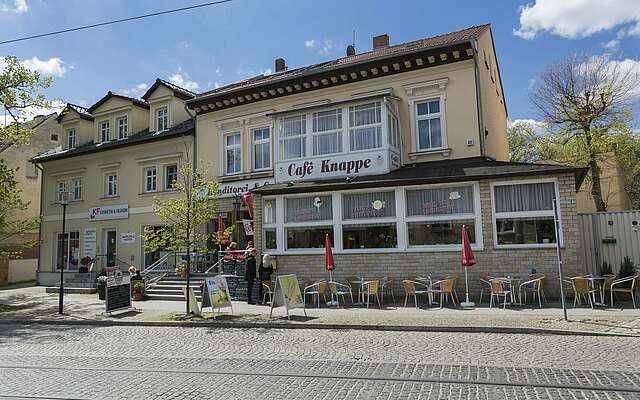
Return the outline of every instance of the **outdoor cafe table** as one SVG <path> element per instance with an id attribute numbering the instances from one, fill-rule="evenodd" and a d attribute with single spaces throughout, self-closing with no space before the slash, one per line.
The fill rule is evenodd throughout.
<path id="1" fill-rule="evenodd" d="M 430 305 L 439 305 L 440 303 L 436 301 L 435 301 L 432 289 L 433 284 L 432 277 L 430 276 L 426 276 L 424 277 L 416 277 L 416 282 L 421 283 L 425 285 L 428 293 L 428 297 L 430 302 Z"/>
<path id="2" fill-rule="evenodd" d="M 520 284 L 523 279 L 510 276 L 502 277 L 495 278 L 503 281 L 508 283 L 510 288 L 511 294 L 511 301 L 506 303 L 509 306 L 521 306 L 525 305 L 521 302 L 520 293 Z M 518 294 L 518 298 L 516 302 L 516 294 Z"/>
<path id="3" fill-rule="evenodd" d="M 349 280 L 348 282 L 352 287 L 355 286 L 359 286 L 358 301 L 355 305 L 362 305 L 365 303 L 364 298 L 364 285 L 366 281 L 365 281 L 364 277 L 359 277 L 359 279 L 357 280 Z"/>
<path id="4" fill-rule="evenodd" d="M 589 282 L 592 288 L 600 292 L 600 300 L 599 304 L 597 301 L 595 291 L 593 294 L 593 300 L 594 306 L 606 307 L 607 305 L 604 299 L 604 289 L 605 277 L 599 276 L 589 276 L 585 277 Z"/>

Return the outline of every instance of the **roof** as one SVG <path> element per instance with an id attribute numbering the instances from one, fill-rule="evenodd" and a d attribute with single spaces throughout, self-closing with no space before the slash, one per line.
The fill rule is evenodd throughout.
<path id="1" fill-rule="evenodd" d="M 56 118 L 58 124 L 70 110 L 75 112 L 79 114 L 80 118 L 87 119 L 85 120 L 93 121 L 94 119 L 90 112 L 85 108 L 81 106 L 70 103 L 69 102 Z"/>
<path id="2" fill-rule="evenodd" d="M 88 109 L 87 112 L 91 114 L 99 107 L 103 104 L 110 99 L 114 97 L 121 98 L 132 102 L 133 104 L 143 108 L 149 109 L 149 104 L 145 101 L 135 98 L 119 94 L 109 91 L 106 95 Z"/>
<path id="3" fill-rule="evenodd" d="M 267 185 L 253 190 L 253 192 L 263 195 L 309 192 L 331 191 L 342 189 L 371 188 L 377 187 L 434 183 L 455 182 L 512 177 L 535 176 L 562 173 L 574 173 L 576 180 L 576 189 L 580 186 L 589 168 L 562 165 L 534 164 L 499 161 L 486 157 L 473 157 L 468 158 L 418 163 L 402 167 L 387 174 L 352 177 L 348 182 L 345 178 L 339 179 L 309 181 Z"/>
<path id="4" fill-rule="evenodd" d="M 190 119 L 167 130 L 158 132 L 151 132 L 147 129 L 129 136 L 125 139 L 119 140 L 114 140 L 104 143 L 99 143 L 89 142 L 72 149 L 63 150 L 59 147 L 54 149 L 49 150 L 32 158 L 31 161 L 39 163 L 92 153 L 96 152 L 109 150 L 146 143 L 159 140 L 195 134 L 195 123 L 194 119 Z"/>
<path id="5" fill-rule="evenodd" d="M 370 61 L 378 60 L 451 45 L 475 39 L 490 28 L 490 24 L 474 26 L 458 31 L 396 45 L 385 47 L 362 53 L 307 66 L 266 75 L 262 74 L 209 91 L 197 95 L 194 101 L 227 93 L 231 93 L 248 88 L 257 87 L 276 82 L 289 80 L 299 76 L 319 73 L 336 68 L 344 67 Z"/>
<path id="6" fill-rule="evenodd" d="M 192 92 L 188 90 L 163 79 L 157 78 L 153 85 L 146 91 L 142 97 L 143 100 L 147 101 L 149 97 L 159 86 L 163 85 L 172 90 L 175 96 L 184 100 L 192 99 L 192 98 L 196 97 L 196 93 Z"/>

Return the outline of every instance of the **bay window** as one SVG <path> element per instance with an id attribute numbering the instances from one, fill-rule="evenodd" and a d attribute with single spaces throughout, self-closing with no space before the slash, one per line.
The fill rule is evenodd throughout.
<path id="1" fill-rule="evenodd" d="M 453 186 L 433 187 L 405 190 L 407 233 L 408 247 L 435 246 L 449 246 L 461 244 L 461 234 L 463 225 L 467 226 L 471 243 L 476 243 L 476 227 L 480 228 L 479 211 L 476 205 L 475 185 L 457 185 Z"/>
<path id="2" fill-rule="evenodd" d="M 556 241 L 556 237 L 553 202 L 556 197 L 556 189 L 554 181 L 540 182 L 495 184 L 492 189 L 494 213 L 494 241 L 497 246 L 512 247 L 530 247 L 549 246 Z"/>
<path id="3" fill-rule="evenodd" d="M 254 153 L 254 170 L 258 170 L 269 169 L 271 166 L 271 139 L 270 130 L 267 126 L 263 128 L 255 129 L 252 130 Z"/>
<path id="4" fill-rule="evenodd" d="M 340 109 L 316 112 L 312 114 L 313 130 L 313 156 L 338 153 L 342 152 L 342 113 Z"/>
<path id="5" fill-rule="evenodd" d="M 300 249 L 323 248 L 325 245 L 325 235 L 328 233 L 331 239 L 333 236 L 333 216 L 332 195 L 319 195 L 321 196 L 297 197 L 285 198 L 284 203 L 284 226 L 286 241 L 286 249 Z"/>
<path id="6" fill-rule="evenodd" d="M 241 133 L 233 133 L 225 136 L 225 170 L 226 174 L 233 174 L 241 172 L 241 152 L 242 154 Z"/>
<path id="7" fill-rule="evenodd" d="M 342 195 L 343 224 L 342 229 L 343 249 L 352 249 L 397 248 L 397 240 L 395 191 L 378 192 L 348 193 Z"/>
<path id="8" fill-rule="evenodd" d="M 355 151 L 382 147 L 382 130 L 381 103 L 378 101 L 370 103 L 359 105 L 349 107 L 349 134 L 350 150 Z"/>
<path id="9" fill-rule="evenodd" d="M 285 160 L 306 157 L 306 115 L 300 115 L 298 116 L 287 117 L 281 119 L 280 130 L 280 159 Z"/>
<path id="10" fill-rule="evenodd" d="M 436 98 L 421 102 L 417 102 L 415 106 L 416 123 L 418 138 L 417 137 L 418 151 L 438 149 L 443 147 L 442 133 L 441 104 L 440 98 Z"/>

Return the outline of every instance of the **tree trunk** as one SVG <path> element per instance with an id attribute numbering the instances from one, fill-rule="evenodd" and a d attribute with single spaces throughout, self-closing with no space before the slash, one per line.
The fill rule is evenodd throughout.
<path id="1" fill-rule="evenodd" d="M 589 160 L 589 165 L 591 173 L 592 183 L 591 192 L 594 202 L 597 211 L 607 211 L 605 203 L 602 196 L 602 191 L 600 177 L 600 169 L 597 162 L 597 155 L 590 151 Z"/>

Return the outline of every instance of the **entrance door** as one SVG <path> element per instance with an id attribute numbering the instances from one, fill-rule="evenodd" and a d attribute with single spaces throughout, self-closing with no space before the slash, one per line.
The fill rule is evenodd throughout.
<path id="1" fill-rule="evenodd" d="M 112 267 L 116 266 L 117 239 L 116 233 L 115 229 L 104 230 L 105 249 L 105 253 L 107 262 L 107 267 Z"/>

